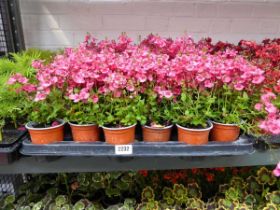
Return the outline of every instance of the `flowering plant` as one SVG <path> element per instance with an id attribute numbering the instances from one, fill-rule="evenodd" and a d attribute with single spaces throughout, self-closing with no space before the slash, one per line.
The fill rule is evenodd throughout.
<path id="1" fill-rule="evenodd" d="M 98 124 L 102 126 L 116 127 L 120 127 L 133 125 L 137 123 L 137 121 L 143 122 L 144 120 L 143 114 L 144 106 L 144 100 L 138 95 L 134 96 L 126 93 L 120 97 L 114 97 L 111 95 L 105 95 L 102 97 L 100 99 L 99 119 Z"/>
<path id="2" fill-rule="evenodd" d="M 100 109 L 99 104 L 90 100 L 87 102 L 79 102 L 75 103 L 71 101 L 68 105 L 69 109 L 66 112 L 66 117 L 67 121 L 72 122 L 70 123 L 85 124 L 97 124 L 98 121 L 99 123 L 99 117 Z"/>
<path id="3" fill-rule="evenodd" d="M 278 103 L 275 101 L 280 89 L 280 70 L 279 72 L 280 64 L 280 42 L 278 38 L 273 40 L 267 39 L 262 42 L 263 43 L 257 44 L 256 42 L 250 41 L 242 40 L 236 45 L 220 42 L 213 45 L 210 38 L 207 41 L 208 50 L 213 54 L 219 53 L 231 49 L 235 50 L 240 55 L 244 58 L 248 60 L 251 64 L 263 70 L 264 71 L 263 75 L 264 79 L 262 79 L 261 86 L 256 83 L 259 79 L 251 81 L 256 84 L 249 90 L 245 88 L 247 92 L 250 99 L 251 108 L 250 113 L 250 118 L 249 122 L 256 128 L 258 124 L 263 133 L 272 134 L 280 134 L 279 107 L 274 103 Z M 254 106 L 255 110 L 251 107 Z"/>
<path id="4" fill-rule="evenodd" d="M 257 134 L 259 131 L 259 129 L 256 122 L 257 118 L 261 116 L 261 112 L 255 110 L 254 105 L 258 99 L 254 94 L 248 95 L 247 91 L 238 91 L 231 88 L 226 85 L 224 85 L 212 93 L 216 100 L 214 101 L 212 109 L 213 111 L 212 121 L 228 124 L 237 124 L 241 129 L 247 133 L 252 133 Z"/>
<path id="5" fill-rule="evenodd" d="M 21 95 L 25 100 L 22 101 L 22 110 L 19 110 L 21 114 L 27 117 L 28 120 L 37 123 L 37 127 L 48 127 L 59 118 L 64 118 L 65 110 L 65 101 L 62 94 L 60 90 L 54 88 L 48 90 L 48 94 L 44 100 L 40 100 L 40 92 L 37 85 L 29 82 L 29 79 L 25 77 L 20 74 L 16 74 L 11 76 L 8 82 L 9 85 L 11 85 L 11 89 Z"/>
<path id="6" fill-rule="evenodd" d="M 173 122 L 174 122 L 182 126 L 190 128 L 206 128 L 208 125 L 207 121 L 213 116 L 212 110 L 211 109 L 212 105 L 215 100 L 215 98 L 211 97 L 207 91 L 191 90 L 186 90 L 188 89 L 184 90 L 183 90 L 179 98 L 176 102 L 172 104 L 172 112 Z"/>
<path id="7" fill-rule="evenodd" d="M 66 106 L 65 101 L 60 91 L 58 90 L 53 89 L 49 94 L 47 98 L 43 100 L 37 101 L 32 100 L 32 99 L 25 102 L 23 111 L 27 116 L 27 120 L 36 123 L 36 127 L 49 127 L 57 124 L 57 120 L 59 119 L 63 119 L 65 116 L 66 110 Z"/>
<path id="8" fill-rule="evenodd" d="M 26 83 L 28 79 L 34 79 L 35 75 L 35 69 L 31 66 L 33 59 L 42 59 L 46 63 L 51 62 L 54 52 L 49 51 L 45 50 L 31 49 L 27 49 L 29 50 L 19 53 L 11 53 L 10 58 L 1 58 L 0 63 L 0 108 L 0 142 L 2 134 L 1 130 L 6 126 L 13 127 L 15 128 L 21 124 L 25 122 L 26 115 L 23 111 L 25 101 L 27 100 L 26 95 L 21 92 L 21 85 L 17 84 L 12 87 L 6 84 L 12 74 L 14 78 L 10 81 L 17 79 L 19 82 Z M 24 89 L 28 89 L 28 84 L 22 87 Z M 25 75 L 21 78 L 20 74 Z"/>
<path id="9" fill-rule="evenodd" d="M 261 101 L 257 104 L 262 94 L 269 92 L 276 92 L 276 99 L 278 80 L 268 79 L 274 75 L 278 78 L 275 70 L 279 69 L 278 55 L 271 56 L 271 52 L 277 52 L 280 40 L 268 41 L 260 45 L 244 41 L 237 46 L 220 42 L 216 45 L 211 44 L 211 39 L 202 40 L 197 43 L 189 37 L 184 36 L 173 40 L 154 35 L 150 35 L 139 44 L 133 44 L 130 38 L 123 34 L 116 40 L 103 40 L 99 42 L 87 35 L 84 41 L 76 48 L 67 48 L 63 53 L 56 56 L 49 65 L 41 61 L 35 61 L 32 66 L 36 71 L 36 77 L 26 81 L 21 75 L 15 75 L 10 78 L 10 84 L 21 84 L 17 91 L 24 93 L 27 100 L 33 102 L 26 104 L 26 112 L 32 119 L 44 122 L 43 118 L 48 121 L 57 117 L 64 117 L 67 108 L 67 119 L 79 123 L 98 123 L 102 125 L 122 126 L 134 124 L 139 121 L 143 124 L 167 124 L 171 121 L 193 127 L 206 127 L 208 118 L 223 123 L 232 123 L 239 124 L 247 133 L 250 129 L 256 131 L 256 123 L 259 118 L 264 118 L 260 125 L 262 129 L 269 131 L 267 123 L 278 124 L 279 112 L 273 110 L 273 106 L 277 107 L 275 99 L 270 103 Z M 42 109 L 45 113 L 48 105 L 54 106 L 55 110 L 48 109 L 49 117 L 39 114 L 38 110 Z M 68 105 L 65 107 L 60 106 L 56 103 Z M 56 102 L 48 100 L 53 98 Z M 33 109 L 35 113 L 30 114 Z"/>
<path id="10" fill-rule="evenodd" d="M 147 90 L 145 97 L 144 107 L 143 120 L 142 122 L 146 125 L 153 127 L 162 127 L 170 125 L 172 120 L 171 109 L 172 100 L 173 99 L 164 97 L 160 99 L 157 94 L 153 91 L 151 90 Z"/>
<path id="11" fill-rule="evenodd" d="M 264 113 L 262 117 L 266 116 L 265 117 L 265 119 L 260 120 L 260 124 L 259 125 L 262 130 L 266 133 L 273 134 L 275 135 L 280 134 L 280 115 L 279 117 L 280 111 L 279 109 L 280 105 L 280 100 L 279 96 L 277 97 L 275 93 L 270 92 L 266 92 L 261 95 L 261 97 L 260 102 L 255 104 L 255 109 L 259 111 L 260 113 Z"/>

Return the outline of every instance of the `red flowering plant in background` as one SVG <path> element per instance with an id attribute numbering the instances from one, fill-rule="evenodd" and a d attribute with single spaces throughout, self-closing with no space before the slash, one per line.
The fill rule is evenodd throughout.
<path id="1" fill-rule="evenodd" d="M 262 44 L 255 47 L 255 56 L 251 58 L 251 62 L 265 70 L 265 79 L 262 92 L 263 95 L 261 96 L 260 101 L 255 107 L 257 110 L 265 112 L 265 119 L 260 121 L 260 127 L 265 133 L 277 135 L 280 134 L 280 109 L 279 111 L 280 105 L 279 97 L 280 89 L 280 45 L 279 40 L 275 39 L 276 40 L 270 40 L 266 39 L 268 40 L 264 40 Z"/>

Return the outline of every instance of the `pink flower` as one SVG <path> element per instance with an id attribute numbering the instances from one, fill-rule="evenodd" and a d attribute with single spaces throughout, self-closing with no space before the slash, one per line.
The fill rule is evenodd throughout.
<path id="1" fill-rule="evenodd" d="M 53 121 L 55 122 L 52 122 L 51 126 L 53 127 L 58 125 L 61 124 L 57 121 Z"/>
<path id="2" fill-rule="evenodd" d="M 121 97 L 122 93 L 120 90 L 118 90 L 114 92 L 114 97 L 118 98 Z"/>
<path id="3" fill-rule="evenodd" d="M 43 66 L 42 61 L 38 60 L 34 60 L 32 63 L 32 67 L 36 69 L 41 69 Z"/>
<path id="4" fill-rule="evenodd" d="M 16 83 L 17 81 L 17 79 L 16 78 L 12 76 L 13 77 L 10 77 L 7 83 L 7 84 L 11 85 Z"/>
<path id="5" fill-rule="evenodd" d="M 41 101 L 45 99 L 46 99 L 47 94 L 46 96 L 46 94 L 41 92 L 37 92 L 37 93 L 34 100 L 36 102 Z"/>
<path id="6" fill-rule="evenodd" d="M 277 177 L 280 177 L 280 169 L 276 168 L 278 169 L 274 169 L 273 171 L 273 175 Z"/>
<path id="7" fill-rule="evenodd" d="M 280 134 L 280 119 L 277 119 L 276 115 L 268 115 L 266 119 L 260 122 L 259 127 L 268 133 L 276 135 Z"/>
<path id="8" fill-rule="evenodd" d="M 258 111 L 261 111 L 263 107 L 263 104 L 259 103 L 255 104 L 254 108 Z"/>
<path id="9" fill-rule="evenodd" d="M 169 98 L 173 97 L 173 93 L 169 90 L 164 90 L 166 91 L 162 91 L 162 94 L 164 97 L 169 99 Z"/>
<path id="10" fill-rule="evenodd" d="M 280 177 L 280 162 L 279 162 L 276 167 L 273 171 L 273 173 L 276 177 Z"/>
<path id="11" fill-rule="evenodd" d="M 270 103 L 271 98 L 272 99 L 276 99 L 276 95 L 274 93 L 270 92 L 267 93 L 262 95 L 261 97 L 261 101 L 264 103 Z"/>
<path id="12" fill-rule="evenodd" d="M 201 82 L 205 80 L 205 79 L 206 78 L 201 75 L 197 75 L 196 78 L 197 81 Z"/>
<path id="13" fill-rule="evenodd" d="M 208 88 L 212 88 L 214 85 L 214 83 L 209 80 L 207 80 L 204 82 L 204 86 Z"/>
<path id="14" fill-rule="evenodd" d="M 142 74 L 138 76 L 139 81 L 142 83 L 146 81 L 147 79 L 148 78 L 144 75 Z"/>
<path id="15" fill-rule="evenodd" d="M 94 95 L 93 94 L 92 99 L 94 103 L 98 103 L 99 99 L 100 98 L 96 95 Z"/>
<path id="16" fill-rule="evenodd" d="M 243 85 L 239 83 L 238 83 L 234 85 L 234 88 L 239 91 L 243 90 L 244 89 L 244 85 Z"/>
<path id="17" fill-rule="evenodd" d="M 80 91 L 79 96 L 81 100 L 87 100 L 89 98 L 90 94 L 89 95 L 89 90 L 85 88 L 84 88 Z"/>
<path id="18" fill-rule="evenodd" d="M 18 78 L 18 82 L 22 84 L 26 84 L 28 81 L 29 80 L 25 77 L 21 76 Z"/>
<path id="19" fill-rule="evenodd" d="M 231 81 L 231 77 L 227 76 L 224 76 L 223 79 L 224 84 L 225 83 L 229 83 Z"/>
<path id="20" fill-rule="evenodd" d="M 17 130 L 22 131 L 26 131 L 26 127 L 24 125 L 20 125 L 17 129 Z"/>
<path id="21" fill-rule="evenodd" d="M 259 76 L 255 76 L 252 81 L 253 84 L 258 84 L 262 83 L 265 79 L 265 77 L 261 75 Z"/>
<path id="22" fill-rule="evenodd" d="M 75 82 L 79 84 L 81 84 L 85 82 L 83 75 L 81 72 L 79 72 L 77 73 L 72 75 L 72 77 L 74 81 Z"/>
<path id="23" fill-rule="evenodd" d="M 26 84 L 28 81 L 28 79 L 19 73 L 17 73 L 15 74 L 9 78 L 8 82 L 6 83 L 10 85 L 17 83 L 15 82 L 18 82 L 22 84 Z"/>
<path id="24" fill-rule="evenodd" d="M 126 88 L 128 90 L 132 92 L 136 89 L 135 88 L 133 85 L 129 84 Z"/>
<path id="25" fill-rule="evenodd" d="M 268 113 L 272 114 L 277 113 L 277 109 L 273 104 L 269 103 L 268 103 L 266 104 L 265 105 L 265 109 Z"/>
<path id="26" fill-rule="evenodd" d="M 68 98 L 72 100 L 76 103 L 80 101 L 79 94 L 71 94 L 67 97 L 70 97 Z"/>
<path id="27" fill-rule="evenodd" d="M 37 91 L 36 90 L 36 86 L 32 84 L 27 84 L 23 86 L 22 85 L 22 90 L 29 93 Z"/>

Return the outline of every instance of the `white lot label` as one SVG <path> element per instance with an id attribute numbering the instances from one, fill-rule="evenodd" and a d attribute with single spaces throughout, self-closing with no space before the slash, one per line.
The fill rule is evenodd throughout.
<path id="1" fill-rule="evenodd" d="M 115 154 L 122 155 L 133 154 L 133 149 L 132 145 L 115 145 Z"/>

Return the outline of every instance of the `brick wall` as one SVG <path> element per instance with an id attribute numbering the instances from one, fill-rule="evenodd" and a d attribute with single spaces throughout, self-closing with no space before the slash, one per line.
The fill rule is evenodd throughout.
<path id="1" fill-rule="evenodd" d="M 267 38 L 280 37 L 280 0 L 172 0 L 110 0 L 20 0 L 22 18 L 25 40 L 27 47 L 54 48 L 59 48 L 67 46 L 72 46 L 83 40 L 86 32 L 91 32 L 96 38 L 115 38 L 122 32 L 127 32 L 127 34 L 136 40 L 152 32 L 167 36 L 175 37 L 187 33 L 197 39 L 209 36 L 216 40 L 235 42 L 241 39 L 250 39 L 258 41 Z"/>

